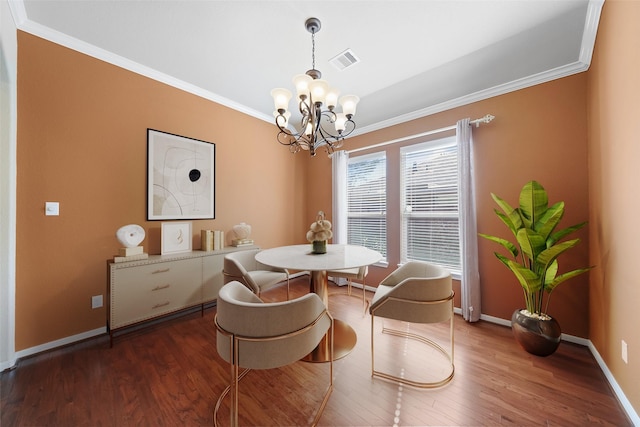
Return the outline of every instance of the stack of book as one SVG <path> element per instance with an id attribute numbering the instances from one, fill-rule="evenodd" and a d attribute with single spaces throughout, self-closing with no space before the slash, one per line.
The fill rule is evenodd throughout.
<path id="1" fill-rule="evenodd" d="M 232 242 L 232 246 L 236 247 L 241 246 L 247 246 L 255 244 L 253 243 L 255 242 L 251 239 L 233 239 Z"/>
<path id="2" fill-rule="evenodd" d="M 201 230 L 201 250 L 206 251 L 220 250 L 224 248 L 225 242 L 224 232 L 219 230 Z"/>

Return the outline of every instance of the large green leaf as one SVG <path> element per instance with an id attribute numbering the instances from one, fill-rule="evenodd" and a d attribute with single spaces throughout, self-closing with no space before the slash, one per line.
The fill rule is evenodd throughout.
<path id="1" fill-rule="evenodd" d="M 548 197 L 546 192 L 542 186 L 536 181 L 530 181 L 522 188 L 519 199 L 520 211 L 523 217 L 523 221 L 526 227 L 532 229 L 537 220 L 543 216 L 548 207 Z"/>
<path id="2" fill-rule="evenodd" d="M 583 227 L 587 224 L 587 222 L 583 222 L 578 224 L 577 224 L 558 231 L 552 234 L 552 235 L 549 242 L 548 241 L 548 246 L 550 246 L 554 244 L 563 238 L 579 229 Z"/>
<path id="3" fill-rule="evenodd" d="M 480 236 L 494 242 L 499 244 L 506 248 L 509 252 L 513 255 L 514 259 L 518 256 L 519 252 L 518 248 L 512 243 L 509 241 L 505 239 L 499 237 L 487 235 L 482 233 L 479 233 L 479 237 Z"/>
<path id="4" fill-rule="evenodd" d="M 498 196 L 491 192 L 491 195 L 496 204 L 500 207 L 508 219 L 508 222 L 501 217 L 507 226 L 516 234 L 515 230 L 516 230 L 522 227 L 522 221 L 520 215 L 517 210 L 513 208 L 510 204 Z"/>
<path id="5" fill-rule="evenodd" d="M 539 253 L 546 249 L 546 243 L 544 239 L 539 234 L 532 230 L 525 228 L 523 228 L 518 231 L 517 238 L 518 243 L 521 248 L 523 253 L 533 262 L 535 261 Z"/>
<path id="6" fill-rule="evenodd" d="M 496 209 L 494 211 L 496 214 L 507 227 L 512 232 L 514 236 L 516 236 L 518 228 L 516 227 L 508 216 L 501 212 Z"/>
<path id="7" fill-rule="evenodd" d="M 539 278 L 536 273 L 521 265 L 520 264 L 498 254 L 495 254 L 514 274 L 527 294 L 531 294 L 536 292 L 541 289 L 542 285 Z"/>
<path id="8" fill-rule="evenodd" d="M 558 202 L 547 209 L 544 215 L 538 219 L 534 225 L 534 229 L 543 237 L 545 241 L 547 240 L 564 215 L 564 202 Z"/>
<path id="9" fill-rule="evenodd" d="M 545 290 L 550 293 L 560 284 L 569 279 L 584 273 L 588 271 L 594 267 L 588 267 L 586 268 L 577 269 L 560 275 L 555 278 L 552 282 L 545 285 Z"/>
<path id="10" fill-rule="evenodd" d="M 559 243 L 541 252 L 537 257 L 536 262 L 539 267 L 545 271 L 548 269 L 552 262 L 554 262 L 557 258 L 560 255 L 567 250 L 576 245 L 580 242 L 580 239 L 576 239 L 560 243 Z"/>

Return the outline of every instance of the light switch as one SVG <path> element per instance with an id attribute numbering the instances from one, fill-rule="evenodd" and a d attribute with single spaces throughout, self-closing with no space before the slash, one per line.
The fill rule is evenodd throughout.
<path id="1" fill-rule="evenodd" d="M 46 202 L 45 205 L 45 215 L 48 216 L 59 216 L 59 202 Z"/>

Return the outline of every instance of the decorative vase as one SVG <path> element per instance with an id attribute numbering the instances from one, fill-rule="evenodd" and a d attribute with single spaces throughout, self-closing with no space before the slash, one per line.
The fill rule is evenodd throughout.
<path id="1" fill-rule="evenodd" d="M 312 244 L 312 253 L 315 254 L 325 254 L 327 251 L 327 243 L 326 239 L 321 241 L 313 241 Z"/>
<path id="2" fill-rule="evenodd" d="M 240 222 L 242 223 L 232 226 L 232 230 L 237 239 L 241 240 L 248 239 L 250 235 L 252 230 L 251 226 L 243 222 Z"/>
<path id="3" fill-rule="evenodd" d="M 554 318 L 547 316 L 547 318 L 537 318 L 524 314 L 525 310 L 516 310 L 513 314 L 511 320 L 513 334 L 517 342 L 528 352 L 535 355 L 545 357 L 554 353 L 557 349 L 560 343 L 561 329 L 558 323 Z"/>

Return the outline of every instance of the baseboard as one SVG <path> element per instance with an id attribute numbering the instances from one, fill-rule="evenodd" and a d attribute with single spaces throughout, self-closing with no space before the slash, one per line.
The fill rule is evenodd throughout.
<path id="1" fill-rule="evenodd" d="M 620 403 L 634 426 L 640 426 L 640 417 L 638 413 L 634 408 L 618 384 L 610 370 L 591 341 L 590 340 L 588 346 L 592 354 L 596 360 L 600 368 L 607 379 Z"/>
<path id="2" fill-rule="evenodd" d="M 67 345 L 80 341 L 107 333 L 106 326 L 71 336 L 29 348 L 16 352 L 16 360 L 25 357 Z"/>

